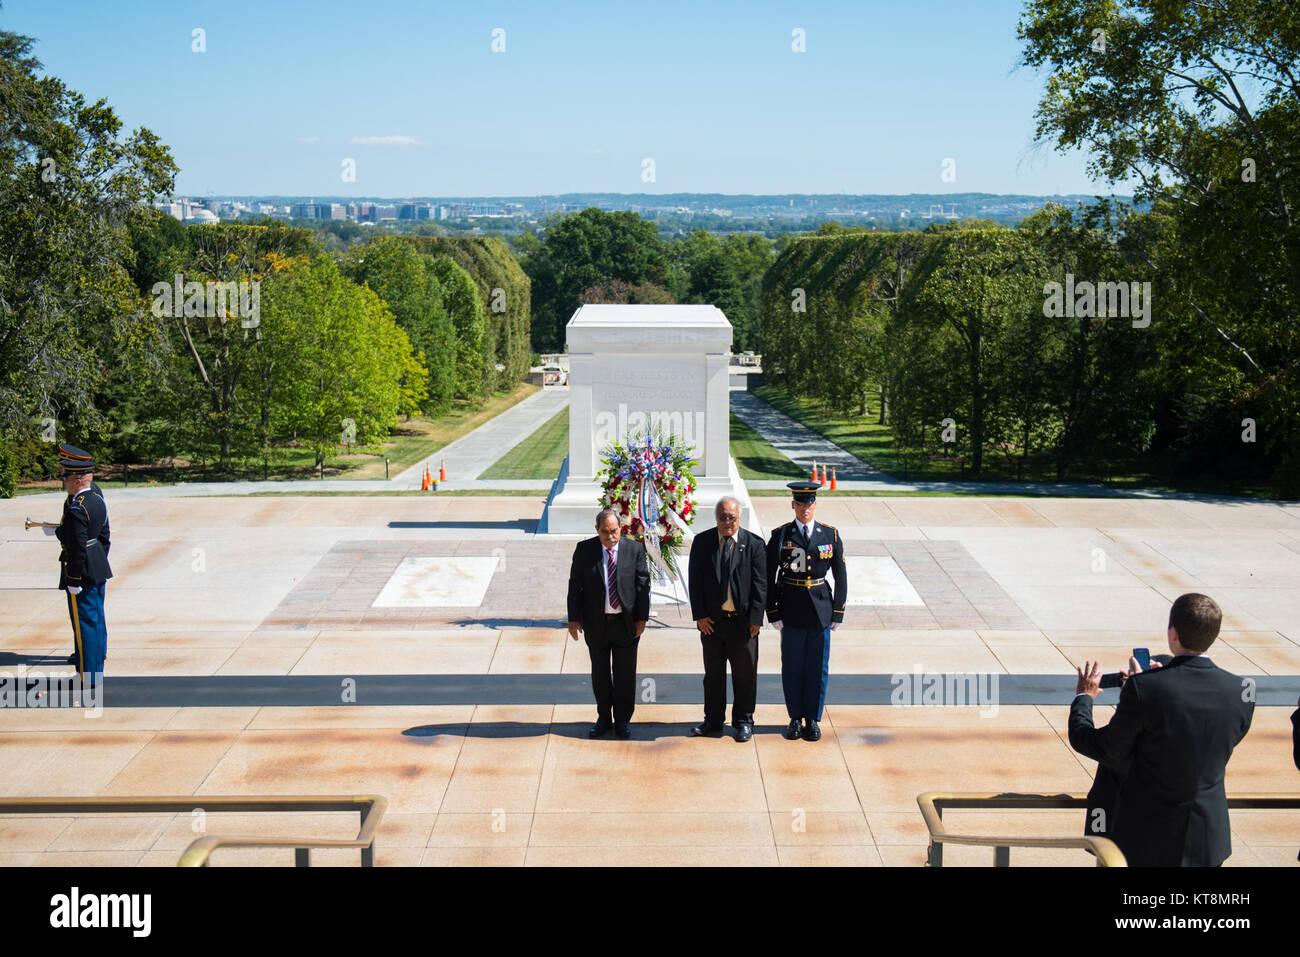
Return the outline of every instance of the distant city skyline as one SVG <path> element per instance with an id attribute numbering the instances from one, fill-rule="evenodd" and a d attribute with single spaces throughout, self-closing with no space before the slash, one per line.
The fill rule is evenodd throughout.
<path id="1" fill-rule="evenodd" d="M 978 192 L 1005 195 L 1128 194 L 1132 186 L 1090 181 L 1083 156 L 1033 144 L 1034 116 L 1043 80 L 1030 69 L 1017 69 L 1019 1 L 918 0 L 905 8 L 864 9 L 840 2 L 795 8 L 761 2 L 723 11 L 680 2 L 605 10 L 586 2 L 542 9 L 509 3 L 482 9 L 434 9 L 425 3 L 360 5 L 339 0 L 266 6 L 242 0 L 193 9 L 154 0 L 122 4 L 4 0 L 0 27 L 34 37 L 43 68 L 92 100 L 105 97 L 128 129 L 147 125 L 171 149 L 180 168 L 175 195 L 363 198 L 552 196 L 576 193 L 774 195 L 898 195 Z"/>

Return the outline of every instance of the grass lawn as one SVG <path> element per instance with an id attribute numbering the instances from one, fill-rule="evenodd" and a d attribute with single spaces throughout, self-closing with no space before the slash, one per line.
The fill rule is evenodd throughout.
<path id="1" fill-rule="evenodd" d="M 485 479 L 543 479 L 556 477 L 568 450 L 569 426 L 567 407 L 505 454 L 479 477 Z M 732 414 L 730 420 L 730 449 L 742 477 L 748 479 L 797 479 L 803 476 L 801 469 L 777 450 L 754 430 Z"/>
<path id="2" fill-rule="evenodd" d="M 970 481 L 956 461 L 950 463 L 936 457 L 923 471 L 904 470 L 893 455 L 891 429 L 875 423 L 877 408 L 866 416 L 838 416 L 827 412 L 815 401 L 791 396 L 782 386 L 762 385 L 751 389 L 754 395 L 863 460 L 904 481 Z M 1176 491 L 1255 498 L 1270 501 L 1271 495 L 1268 485 L 1257 482 L 1235 482 L 1218 478 L 1153 473 L 1149 462 L 1119 463 L 1104 475 L 1078 474 L 1068 480 L 1073 483 L 1098 483 L 1114 489 L 1172 492 Z M 985 480 L 1017 482 L 1018 477 L 1015 469 L 995 456 L 985 453 Z M 1030 474 L 1023 477 L 1027 481 L 1051 483 L 1053 479 L 1047 475 Z M 946 493 L 882 493 L 887 495 L 902 494 L 998 494 L 984 492 Z M 1060 497 L 1073 497 L 1069 492 Z"/>
<path id="3" fill-rule="evenodd" d="M 569 446 L 569 410 L 567 405 L 533 433 L 511 449 L 480 475 L 479 479 L 552 479 L 557 476 Z"/>
<path id="4" fill-rule="evenodd" d="M 494 395 L 476 409 L 470 409 L 468 403 L 458 401 L 450 411 L 434 420 L 415 419 L 398 423 L 378 452 L 360 452 L 326 458 L 324 478 L 365 479 L 384 479 L 386 457 L 390 460 L 389 475 L 393 476 L 424 459 L 434 457 L 439 450 L 540 390 L 539 386 L 522 383 L 511 392 Z M 312 453 L 305 449 L 289 447 L 280 449 L 265 472 L 255 465 L 238 471 L 234 476 L 221 475 L 195 464 L 179 467 L 175 473 L 179 483 L 237 480 L 277 480 L 318 478 Z M 129 485 L 173 485 L 171 467 L 148 468 L 133 465 Z M 105 490 L 124 487 L 121 468 L 110 464 L 107 470 L 96 474 L 95 481 Z M 18 495 L 57 491 L 62 487 L 56 479 L 48 482 L 25 484 L 17 490 Z"/>
<path id="5" fill-rule="evenodd" d="M 780 452 L 757 432 L 732 413 L 730 417 L 730 451 L 737 464 L 740 476 L 744 479 L 775 480 L 782 479 L 797 480 L 804 477 L 802 469 Z"/>

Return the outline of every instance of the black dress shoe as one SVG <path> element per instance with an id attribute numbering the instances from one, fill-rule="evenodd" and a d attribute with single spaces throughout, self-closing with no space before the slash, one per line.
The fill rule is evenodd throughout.
<path id="1" fill-rule="evenodd" d="M 787 728 L 783 733 L 783 737 L 788 740 L 796 740 L 800 738 L 801 734 L 800 720 L 796 718 L 791 720 Z"/>
<path id="2" fill-rule="evenodd" d="M 723 725 L 706 722 L 696 726 L 692 730 L 693 736 L 704 736 L 717 737 L 722 735 L 723 731 Z"/>
<path id="3" fill-rule="evenodd" d="M 618 739 L 629 739 L 631 736 L 631 728 L 629 722 L 625 722 L 619 723 L 615 726 L 615 734 Z"/>
<path id="4" fill-rule="evenodd" d="M 745 723 L 736 726 L 736 740 L 743 743 L 750 740 L 753 735 L 752 725 Z"/>
<path id="5" fill-rule="evenodd" d="M 812 741 L 816 741 L 820 739 L 821 735 L 819 724 L 816 720 L 811 720 L 806 723 L 802 731 L 802 735 L 805 740 Z"/>
<path id="6" fill-rule="evenodd" d="M 608 732 L 613 726 L 609 720 L 601 718 L 589 729 L 588 734 L 589 738 L 597 738 Z"/>

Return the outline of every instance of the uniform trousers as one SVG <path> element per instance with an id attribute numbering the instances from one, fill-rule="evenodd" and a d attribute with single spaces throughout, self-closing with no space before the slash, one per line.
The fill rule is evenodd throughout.
<path id="1" fill-rule="evenodd" d="M 81 656 L 80 669 L 90 675 L 103 674 L 106 654 L 107 633 L 104 611 L 106 582 L 92 586 L 84 586 L 78 595 L 67 594 L 69 617 L 73 627 L 74 649 L 79 635 Z"/>
<path id="2" fill-rule="evenodd" d="M 830 628 L 801 628 L 786 624 L 781 631 L 782 671 L 782 685 L 789 718 L 821 721 L 825 701 L 830 647 Z"/>

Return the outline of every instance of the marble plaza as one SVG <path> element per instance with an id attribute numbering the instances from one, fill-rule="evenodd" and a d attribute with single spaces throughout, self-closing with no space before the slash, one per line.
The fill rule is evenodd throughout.
<path id="1" fill-rule="evenodd" d="M 845 624 L 832 638 L 829 698 L 821 742 L 783 741 L 777 633 L 767 628 L 760 639 L 758 727 L 751 743 L 688 736 L 703 714 L 699 635 L 665 586 L 640 648 L 639 675 L 653 692 L 635 711 L 632 741 L 586 739 L 592 714 L 586 650 L 564 634 L 564 594 L 575 535 L 536 534 L 544 497 L 111 497 L 114 580 L 108 585 L 109 681 L 103 712 L 92 718 L 75 709 L 0 709 L 4 795 L 381 793 L 391 801 L 376 844 L 379 865 L 502 864 L 922 864 L 927 836 L 914 799 L 921 790 L 1086 791 L 1094 769 L 1064 741 L 1075 663 L 1096 658 L 1115 671 L 1138 644 L 1161 650 L 1169 600 L 1186 590 L 1206 591 L 1222 604 L 1226 622 L 1211 655 L 1222 667 L 1260 681 L 1253 728 L 1229 764 L 1228 792 L 1296 792 L 1288 719 L 1300 692 L 1300 506 L 1193 498 L 821 497 L 816 518 L 836 526 L 847 542 L 852 588 Z M 68 671 L 69 624 L 57 581 L 57 548 L 22 519 L 57 508 L 54 497 L 0 500 L 0 671 Z M 173 865 L 193 836 L 189 815 L 0 818 L 0 865 Z M 1002 694 L 996 714 L 981 718 L 979 707 L 892 707 L 889 676 L 919 671 L 997 674 Z M 1233 812 L 1233 865 L 1295 865 L 1300 827 L 1296 814 Z M 212 833 L 350 835 L 351 815 L 213 815 Z M 1081 812 L 955 812 L 944 816 L 977 829 L 1079 834 Z M 290 851 L 221 850 L 212 863 L 289 865 Z M 1091 866 L 1086 853 L 1015 850 L 1012 862 Z M 788 519 L 787 498 L 754 497 L 754 512 L 765 529 Z M 949 847 L 944 864 L 989 864 L 989 849 Z M 312 863 L 355 866 L 356 852 L 319 852 Z M 354 678 L 356 702 L 342 701 L 337 687 Z"/>

